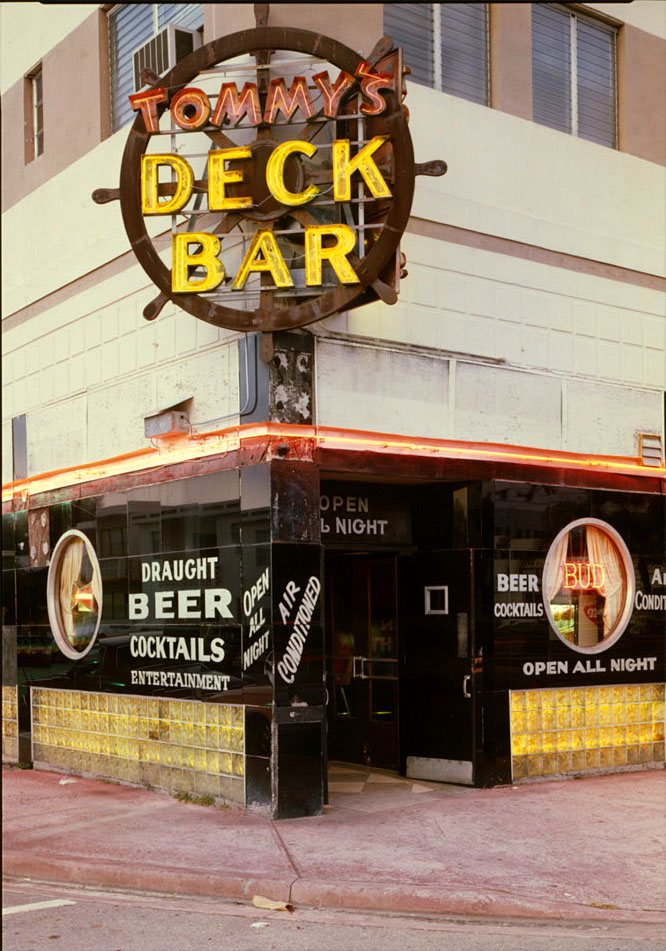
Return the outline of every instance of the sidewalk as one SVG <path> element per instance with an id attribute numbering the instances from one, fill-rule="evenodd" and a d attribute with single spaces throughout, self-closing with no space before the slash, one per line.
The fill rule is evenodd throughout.
<path id="1" fill-rule="evenodd" d="M 320 817 L 275 821 L 237 811 L 180 802 L 164 794 L 44 771 L 3 768 L 3 873 L 9 876 L 85 885 L 250 901 L 257 895 L 294 904 L 401 912 L 659 922 L 665 920 L 666 892 L 664 873 L 666 774 L 658 770 L 483 790 L 405 780 L 397 774 L 334 764 L 329 771 L 331 803 Z"/>

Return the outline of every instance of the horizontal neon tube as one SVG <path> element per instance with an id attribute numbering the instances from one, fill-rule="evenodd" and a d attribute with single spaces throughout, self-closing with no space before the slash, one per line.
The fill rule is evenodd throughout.
<path id="1" fill-rule="evenodd" d="M 243 444 L 258 440 L 275 440 L 296 439 L 311 443 L 311 448 L 336 448 L 352 450 L 486 461 L 502 461 L 583 470 L 593 470 L 615 474 L 630 474 L 653 478 L 666 478 L 666 467 L 644 467 L 635 458 L 594 456 L 499 444 L 405 437 L 397 435 L 332 428 L 276 423 L 243 425 L 206 433 L 170 437 L 163 440 L 159 448 L 153 446 L 87 464 L 50 471 L 2 485 L 3 501 L 7 501 L 18 495 L 42 492 L 108 477 L 191 461 L 240 449 Z"/>

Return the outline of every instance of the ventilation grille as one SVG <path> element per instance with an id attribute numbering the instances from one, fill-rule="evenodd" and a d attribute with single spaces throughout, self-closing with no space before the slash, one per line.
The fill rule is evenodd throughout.
<path id="1" fill-rule="evenodd" d="M 139 91 L 145 84 L 141 79 L 142 69 L 149 68 L 160 76 L 167 72 L 180 60 L 200 46 L 201 39 L 198 31 L 186 29 L 170 23 L 162 30 L 148 41 L 136 49 L 132 55 L 134 82 L 134 92 Z"/>
<path id="2" fill-rule="evenodd" d="M 653 467 L 660 467 L 662 464 L 662 441 L 660 436 L 649 434 L 641 434 L 639 437 L 639 452 L 642 465 Z"/>

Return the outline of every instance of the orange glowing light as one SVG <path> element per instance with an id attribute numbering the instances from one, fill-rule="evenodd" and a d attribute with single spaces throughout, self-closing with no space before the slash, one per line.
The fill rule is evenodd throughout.
<path id="1" fill-rule="evenodd" d="M 599 590 L 605 585 L 605 570 L 602 564 L 583 561 L 577 562 L 567 562 L 562 565 L 564 575 L 563 588 L 570 590 L 586 591 L 594 589 Z"/>
<path id="2" fill-rule="evenodd" d="M 72 611 L 77 610 L 81 612 L 91 613 L 96 610 L 96 604 L 92 589 L 92 583 L 83 586 L 79 586 L 75 583 L 73 583 L 71 606 Z"/>

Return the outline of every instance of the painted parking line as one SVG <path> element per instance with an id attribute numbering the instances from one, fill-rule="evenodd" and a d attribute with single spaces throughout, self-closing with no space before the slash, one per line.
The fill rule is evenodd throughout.
<path id="1" fill-rule="evenodd" d="M 44 909 L 70 905 L 74 905 L 75 901 L 64 900 L 51 900 L 14 906 L 3 908 L 2 913 L 3 917 L 7 915 Z"/>

